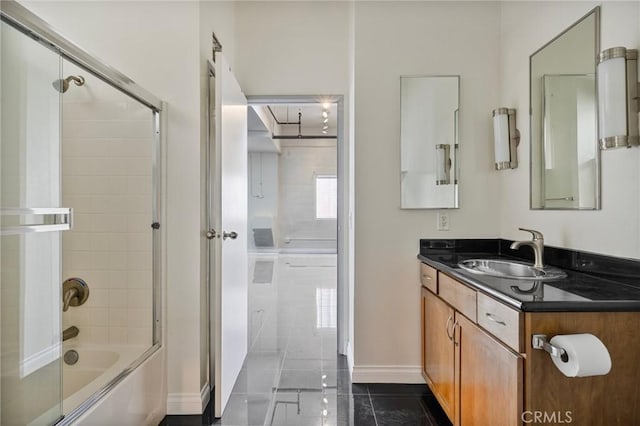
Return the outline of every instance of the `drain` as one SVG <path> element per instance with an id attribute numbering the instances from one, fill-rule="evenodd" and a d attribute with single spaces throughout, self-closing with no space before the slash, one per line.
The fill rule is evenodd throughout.
<path id="1" fill-rule="evenodd" d="M 64 362 L 68 365 L 73 365 L 77 363 L 79 359 L 79 355 L 77 351 L 75 350 L 68 350 L 64 355 Z"/>

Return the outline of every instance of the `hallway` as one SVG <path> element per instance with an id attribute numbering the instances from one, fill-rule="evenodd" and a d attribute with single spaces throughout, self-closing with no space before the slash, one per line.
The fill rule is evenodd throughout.
<path id="1" fill-rule="evenodd" d="M 337 334 L 336 255 L 276 255 L 270 256 L 254 256 L 250 257 L 249 284 L 249 353 L 234 389 L 221 424 L 245 424 L 249 425 L 276 424 L 296 425 L 309 424 L 335 424 L 339 403 L 347 403 L 337 395 L 348 391 L 348 384 L 343 381 L 347 367 L 346 362 L 336 356 Z"/>
<path id="2" fill-rule="evenodd" d="M 223 417 L 217 420 L 213 418 L 211 404 L 202 416 L 169 416 L 161 423 L 166 426 L 224 425 L 235 426 L 289 425 L 294 426 L 319 425 L 448 425 L 446 417 L 425 385 L 363 384 L 351 385 L 345 356 L 337 355 L 337 259 L 335 254 L 274 255 L 251 255 L 249 265 L 249 353 L 235 386 Z"/>

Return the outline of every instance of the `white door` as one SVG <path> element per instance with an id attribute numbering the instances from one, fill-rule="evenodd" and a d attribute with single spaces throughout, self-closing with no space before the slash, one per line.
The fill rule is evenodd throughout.
<path id="1" fill-rule="evenodd" d="M 211 240 L 212 255 L 210 261 L 214 300 L 212 316 L 212 328 L 214 336 L 214 400 L 216 417 L 221 417 L 247 353 L 248 341 L 248 306 L 247 210 L 247 101 L 224 56 L 218 53 L 214 67 L 215 73 L 215 107 L 213 132 L 212 168 L 213 182 L 211 186 L 212 202 L 212 224 L 218 236 Z"/>

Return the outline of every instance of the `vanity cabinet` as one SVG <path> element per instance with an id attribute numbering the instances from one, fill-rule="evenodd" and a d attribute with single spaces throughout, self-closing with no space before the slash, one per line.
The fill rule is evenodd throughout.
<path id="1" fill-rule="evenodd" d="M 454 318 L 454 310 L 430 291 L 422 288 L 422 309 L 423 343 L 422 364 L 423 376 L 449 418 L 453 418 L 454 412 L 454 347 L 452 333 Z"/>
<path id="2" fill-rule="evenodd" d="M 514 338 L 514 328 L 519 329 L 521 324 L 506 312 L 499 311 L 486 300 L 479 309 L 478 297 L 485 296 L 446 275 L 437 271 L 434 287 L 434 280 L 427 280 L 431 288 L 422 287 L 422 373 L 425 380 L 454 425 L 472 426 L 515 425 L 521 424 L 523 393 L 523 360 L 521 355 L 510 348 L 508 344 L 493 336 L 478 326 L 476 317 L 482 313 L 489 323 L 506 329 L 504 334 L 509 342 L 517 341 L 520 337 Z M 435 292 L 430 289 L 435 287 Z"/>
<path id="3" fill-rule="evenodd" d="M 512 425 L 521 424 L 520 417 L 522 410 L 522 397 L 523 385 L 522 380 L 523 366 L 522 357 L 509 349 L 462 315 L 457 315 L 456 342 L 456 368 L 459 399 L 459 419 L 453 424 L 481 426 Z"/>

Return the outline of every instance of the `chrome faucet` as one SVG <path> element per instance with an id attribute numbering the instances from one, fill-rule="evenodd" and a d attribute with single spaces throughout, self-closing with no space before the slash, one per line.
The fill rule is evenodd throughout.
<path id="1" fill-rule="evenodd" d="M 522 228 L 518 228 L 519 230 L 531 233 L 533 236 L 533 240 L 529 241 L 516 241 L 511 244 L 510 249 L 516 250 L 520 247 L 524 245 L 531 246 L 534 252 L 534 267 L 542 269 L 544 266 L 544 241 L 543 234 L 539 231 Z"/>

